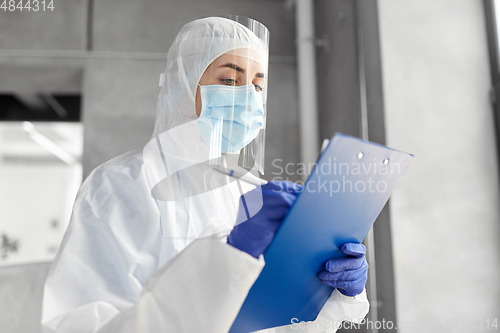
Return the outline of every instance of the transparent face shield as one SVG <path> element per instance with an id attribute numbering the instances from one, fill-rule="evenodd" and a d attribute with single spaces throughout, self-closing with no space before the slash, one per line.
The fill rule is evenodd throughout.
<path id="1" fill-rule="evenodd" d="M 268 79 L 268 48 L 269 34 L 266 27 L 253 19 L 233 16 L 229 17 L 212 17 L 191 21 L 182 25 L 169 51 L 166 70 L 160 81 L 161 89 L 154 135 L 144 150 L 146 164 L 151 165 L 148 182 L 152 188 L 152 196 L 157 200 L 177 202 L 233 184 L 236 179 L 221 174 L 217 169 L 234 170 L 251 178 L 264 173 L 266 110 Z"/>
<path id="2" fill-rule="evenodd" d="M 226 17 L 237 23 L 232 28 L 232 38 L 221 38 L 219 42 L 223 44 L 220 54 L 215 54 L 212 60 L 200 77 L 196 95 L 196 110 L 199 115 L 198 119 L 194 122 L 203 140 L 209 149 L 209 164 L 230 168 L 237 166 L 242 167 L 247 170 L 254 170 L 264 174 L 265 137 L 266 119 L 266 108 L 268 80 L 268 50 L 269 34 L 267 28 L 255 20 L 238 16 Z"/>

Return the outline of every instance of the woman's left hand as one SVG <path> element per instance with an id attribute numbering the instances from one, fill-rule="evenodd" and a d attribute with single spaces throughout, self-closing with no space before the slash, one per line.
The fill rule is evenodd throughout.
<path id="1" fill-rule="evenodd" d="M 325 269 L 321 271 L 318 276 L 324 284 L 337 288 L 343 295 L 350 296 L 355 296 L 361 293 L 364 289 L 367 279 L 368 264 L 365 258 L 366 249 L 365 249 L 364 245 L 356 243 L 346 243 L 341 247 L 341 251 L 352 257 L 327 260 L 325 264 Z"/>

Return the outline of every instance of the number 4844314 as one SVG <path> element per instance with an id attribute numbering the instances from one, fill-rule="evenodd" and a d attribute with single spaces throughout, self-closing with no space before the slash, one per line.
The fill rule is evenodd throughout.
<path id="1" fill-rule="evenodd" d="M 4 0 L 1 5 L 0 9 L 4 11 L 41 11 L 49 11 L 47 10 L 53 11 L 54 7 L 53 0 L 48 1 L 44 0 L 40 1 L 38 0 L 27 0 L 23 2 L 23 0 L 16 1 L 14 0 Z"/>

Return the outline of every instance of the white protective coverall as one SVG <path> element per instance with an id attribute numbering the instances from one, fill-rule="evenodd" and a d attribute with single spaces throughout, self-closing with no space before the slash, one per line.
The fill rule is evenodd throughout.
<path id="1" fill-rule="evenodd" d="M 77 195 L 70 223 L 48 276 L 44 290 L 42 332 L 90 333 L 95 332 L 135 332 L 216 333 L 228 331 L 250 289 L 265 264 L 262 256 L 258 259 L 227 244 L 225 240 L 234 225 L 241 194 L 253 189 L 253 185 L 234 182 L 219 186 L 222 175 L 205 168 L 191 178 L 189 172 L 177 177 L 177 185 L 167 182 L 163 191 L 170 192 L 169 186 L 179 186 L 176 190 L 199 186 L 200 177 L 212 190 L 174 200 L 162 200 L 152 195 L 152 189 L 168 176 L 178 171 L 208 160 L 208 149 L 193 124 L 197 120 L 194 97 L 199 79 L 209 64 L 228 50 L 225 40 L 230 39 L 230 46 L 248 47 L 256 40 L 238 23 L 222 18 L 207 18 L 191 22 L 181 30 L 169 51 L 164 83 L 158 98 L 156 122 L 152 139 L 144 148 L 121 155 L 96 168 L 83 183 Z M 329 322 L 363 318 L 369 310 L 365 292 L 353 298 L 344 296 L 335 289 L 316 321 L 315 329 L 307 328 L 301 331 L 316 332 L 334 332 Z M 300 332 L 296 325 L 266 330 L 266 332 Z"/>

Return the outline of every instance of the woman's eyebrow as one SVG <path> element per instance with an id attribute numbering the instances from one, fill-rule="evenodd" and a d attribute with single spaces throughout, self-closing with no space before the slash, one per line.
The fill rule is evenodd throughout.
<path id="1" fill-rule="evenodd" d="M 233 63 L 227 63 L 220 66 L 219 67 L 219 68 L 223 68 L 225 67 L 230 68 L 238 72 L 243 74 L 246 72 L 245 69 L 244 69 L 237 65 Z M 256 73 L 255 77 L 260 78 L 265 78 L 265 74 L 260 72 L 258 73 Z"/>
<path id="2" fill-rule="evenodd" d="M 224 64 L 220 66 L 219 67 L 219 68 L 223 67 L 227 67 L 237 71 L 237 72 L 244 73 L 245 73 L 245 70 L 237 65 L 233 63 L 228 63 Z"/>

